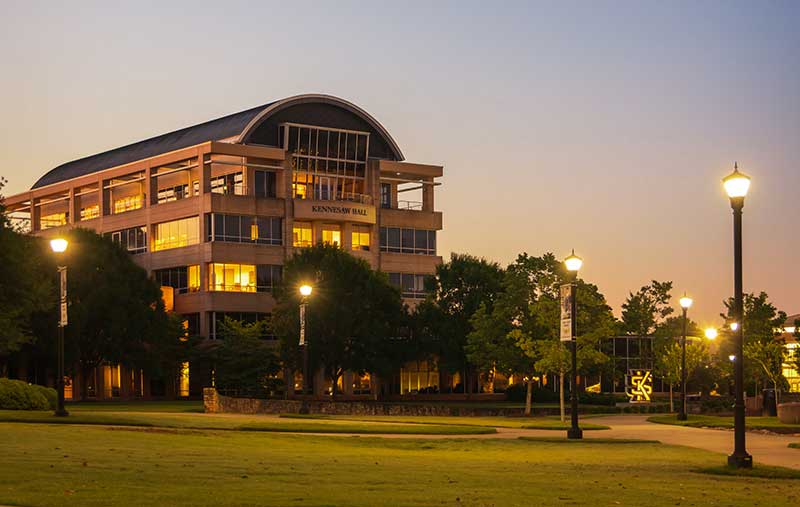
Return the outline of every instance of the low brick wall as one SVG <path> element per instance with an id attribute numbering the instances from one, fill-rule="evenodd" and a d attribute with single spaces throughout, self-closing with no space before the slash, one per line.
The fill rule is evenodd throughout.
<path id="1" fill-rule="evenodd" d="M 307 402 L 309 414 L 349 415 L 393 415 L 462 416 L 521 416 L 524 411 L 520 408 L 451 407 L 446 403 L 438 404 L 389 403 L 370 401 L 320 401 L 315 400 Z M 271 400 L 229 397 L 221 395 L 213 388 L 204 388 L 204 409 L 206 413 L 278 414 L 285 413 L 299 413 L 303 402 L 299 400 Z"/>

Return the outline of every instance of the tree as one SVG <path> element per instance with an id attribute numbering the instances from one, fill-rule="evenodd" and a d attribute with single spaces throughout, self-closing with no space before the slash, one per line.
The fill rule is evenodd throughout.
<path id="1" fill-rule="evenodd" d="M 300 297 L 298 289 L 304 282 L 313 285 L 313 293 L 307 300 L 306 333 L 311 371 L 321 367 L 332 384 L 332 391 L 335 397 L 338 380 L 345 371 L 384 373 L 400 366 L 403 359 L 402 354 L 395 353 L 405 314 L 398 289 L 390 284 L 385 274 L 372 270 L 367 262 L 355 257 L 335 246 L 321 244 L 300 250 L 284 265 L 283 280 L 275 295 L 277 303 L 273 316 L 274 328 L 281 341 L 281 357 L 288 366 L 299 366 L 299 311 Z"/>
<path id="2" fill-rule="evenodd" d="M 656 355 L 655 368 L 656 373 L 665 381 L 669 383 L 670 389 L 670 411 L 674 413 L 673 386 L 679 384 L 681 380 L 682 348 L 679 341 L 672 340 L 669 345 L 665 347 Z M 708 344 L 701 340 L 687 340 L 686 347 L 686 367 L 687 385 L 697 376 L 699 371 L 709 365 L 711 361 Z"/>
<path id="3" fill-rule="evenodd" d="M 502 289 L 503 271 L 498 264 L 468 255 L 453 253 L 449 262 L 437 266 L 435 275 L 426 279 L 426 287 L 430 296 L 416 307 L 415 319 L 418 324 L 419 339 L 423 340 L 425 349 L 431 357 L 435 357 L 438 361 L 439 371 L 461 372 L 465 394 L 471 391 L 471 374 L 474 367 L 467 357 L 467 337 L 474 329 L 471 319 L 482 305 L 491 313 L 496 298 Z"/>
<path id="4" fill-rule="evenodd" d="M 267 322 L 262 321 L 246 324 L 226 317 L 221 326 L 220 335 L 222 339 L 215 343 L 216 347 L 210 352 L 215 368 L 215 384 L 222 389 L 235 390 L 250 394 L 274 394 L 279 386 L 275 375 L 281 370 L 276 348 L 262 338 L 266 333 Z"/>
<path id="5" fill-rule="evenodd" d="M 650 336 L 655 330 L 674 310 L 669 304 L 671 299 L 672 281 L 660 282 L 652 279 L 650 284 L 643 286 L 635 293 L 629 293 L 628 297 L 622 306 L 622 328 L 625 333 L 640 336 Z"/>
<path id="6" fill-rule="evenodd" d="M 758 365 L 760 372 L 765 380 L 772 384 L 775 391 L 776 401 L 780 402 L 780 391 L 784 388 L 785 380 L 782 370 L 782 365 L 784 361 L 785 348 L 783 342 L 774 340 L 772 341 L 752 341 L 744 345 L 744 355 L 746 360 Z"/>
<path id="7" fill-rule="evenodd" d="M 54 282 L 54 273 L 47 271 L 51 265 L 47 260 L 47 246 L 42 239 L 23 234 L 16 230 L 7 215 L 2 196 L 0 194 L 0 376 L 7 376 L 7 362 L 10 355 L 36 340 L 31 324 L 36 313 L 55 307 L 57 300 L 56 286 Z M 5 184 L 5 180 L 0 177 L 0 191 Z"/>
<path id="8" fill-rule="evenodd" d="M 65 329 L 66 356 L 68 365 L 78 362 L 86 379 L 92 369 L 106 362 L 138 367 L 150 373 L 160 371 L 162 361 L 153 352 L 166 344 L 177 342 L 183 334 L 178 319 L 166 314 L 159 285 L 147 276 L 147 272 L 135 263 L 121 247 L 89 230 L 77 228 L 66 233 L 70 246 L 63 260 L 68 267 L 68 290 L 69 324 Z M 86 382 L 83 382 L 82 397 L 86 398 Z M 55 315 L 50 315 L 46 322 L 55 322 Z"/>

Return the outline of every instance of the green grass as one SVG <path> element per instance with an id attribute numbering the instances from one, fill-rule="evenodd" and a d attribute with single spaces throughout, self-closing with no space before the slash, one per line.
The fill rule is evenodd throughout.
<path id="1" fill-rule="evenodd" d="M 789 443 L 788 446 L 790 448 L 796 449 L 800 449 L 800 442 L 792 442 L 794 443 Z"/>
<path id="2" fill-rule="evenodd" d="M 171 413 L 203 413 L 203 401 L 138 401 L 134 402 L 84 402 L 66 403 L 67 410 L 71 412 L 83 412 L 87 411 L 92 412 L 102 411 L 123 412 L 148 412 Z"/>
<path id="3" fill-rule="evenodd" d="M 765 479 L 754 476 L 714 477 L 692 472 L 720 466 L 726 461 L 724 455 L 685 447 L 636 442 L 625 445 L 600 441 L 565 444 L 566 440 L 420 439 L 339 438 L 251 432 L 0 423 L 0 504 L 35 506 L 81 505 L 86 507 L 127 505 L 214 506 L 244 505 L 317 506 L 444 506 L 618 505 L 658 507 L 680 505 L 772 506 L 796 506 L 800 500 L 796 480 Z"/>
<path id="4" fill-rule="evenodd" d="M 312 421 L 296 420 L 284 420 L 268 416 L 229 414 L 159 413 L 115 412 L 106 411 L 94 412 L 75 410 L 67 417 L 54 417 L 51 412 L 17 411 L 2 410 L 0 414 L 0 422 L 31 423 L 58 425 L 103 425 L 169 428 L 178 429 L 260 431 L 318 433 L 406 434 L 435 435 L 462 435 L 495 433 L 494 428 L 458 425 L 427 425 L 378 422 L 361 422 L 326 420 Z"/>
<path id="5" fill-rule="evenodd" d="M 734 428 L 733 417 L 727 417 L 703 415 L 689 415 L 687 421 L 678 421 L 675 415 L 659 415 L 650 417 L 647 420 L 655 423 L 694 427 L 721 428 L 725 429 Z M 782 423 L 775 417 L 746 417 L 746 429 L 768 430 L 772 432 L 785 434 L 800 433 L 800 425 L 794 425 Z"/>
<path id="6" fill-rule="evenodd" d="M 280 418 L 295 419 L 302 419 L 383 422 L 418 424 L 429 424 L 475 426 L 510 428 L 551 430 L 567 430 L 570 426 L 569 422 L 562 423 L 557 416 L 517 417 L 483 417 L 461 416 L 359 416 L 345 415 L 337 416 L 322 414 L 281 414 Z M 586 430 L 599 430 L 610 429 L 604 425 L 588 423 L 581 421 L 581 427 Z M 592 416 L 581 416 L 581 419 L 589 418 Z"/>
<path id="7" fill-rule="evenodd" d="M 752 477 L 768 479 L 783 479 L 800 480 L 800 470 L 794 470 L 781 467 L 777 467 L 764 465 L 756 465 L 751 469 L 740 469 L 734 468 L 724 465 L 721 466 L 709 467 L 692 470 L 697 473 L 726 476 L 747 477 Z"/>

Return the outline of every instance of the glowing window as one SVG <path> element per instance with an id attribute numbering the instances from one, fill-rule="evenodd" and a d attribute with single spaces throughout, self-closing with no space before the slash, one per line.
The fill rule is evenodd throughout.
<path id="1" fill-rule="evenodd" d="M 309 247 L 313 245 L 312 236 L 312 227 L 310 223 L 302 222 L 295 222 L 293 226 L 293 247 Z"/>
<path id="2" fill-rule="evenodd" d="M 341 231 L 339 226 L 335 225 L 324 225 L 322 232 L 322 239 L 323 243 L 337 246 L 341 246 Z"/>
<path id="3" fill-rule="evenodd" d="M 99 204 L 94 205 L 90 206 L 80 209 L 80 221 L 87 220 L 97 218 L 100 216 L 99 209 Z"/>
<path id="4" fill-rule="evenodd" d="M 128 196 L 114 201 L 113 206 L 113 213 L 116 214 L 134 210 L 142 208 L 144 204 L 144 194 L 138 194 L 136 195 Z"/>
<path id="5" fill-rule="evenodd" d="M 64 211 L 60 213 L 55 213 L 44 216 L 42 216 L 40 220 L 41 228 L 43 229 L 65 225 L 67 222 L 67 215 Z"/>
<path id="6" fill-rule="evenodd" d="M 189 362 L 183 362 L 181 366 L 180 376 L 179 383 L 179 397 L 188 397 L 190 393 L 189 392 Z"/>
<path id="7" fill-rule="evenodd" d="M 256 265 L 246 264 L 209 263 L 209 290 L 214 291 L 245 292 L 256 292 Z"/>
<path id="8" fill-rule="evenodd" d="M 196 216 L 188 218 L 157 224 L 156 223 L 152 250 L 157 251 L 197 244 L 199 243 L 199 218 Z"/>
<path id="9" fill-rule="evenodd" d="M 352 231 L 352 250 L 361 250 L 368 251 L 370 248 L 370 235 L 369 226 L 354 225 Z"/>

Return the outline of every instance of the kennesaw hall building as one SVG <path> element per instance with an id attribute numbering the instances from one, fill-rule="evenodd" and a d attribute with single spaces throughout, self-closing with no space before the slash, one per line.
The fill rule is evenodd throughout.
<path id="1" fill-rule="evenodd" d="M 60 165 L 43 175 L 29 191 L 5 199 L 10 216 L 25 223 L 32 234 L 53 237 L 70 227 L 90 228 L 118 243 L 163 286 L 168 310 L 181 314 L 190 333 L 215 341 L 223 317 L 250 322 L 268 318 L 275 304 L 271 291 L 281 279 L 283 263 L 298 249 L 320 242 L 335 244 L 384 272 L 400 287 L 405 302 L 413 306 L 424 295 L 423 280 L 442 261 L 436 250 L 437 231 L 442 229 L 442 213 L 435 210 L 434 189 L 443 173 L 443 167 L 407 162 L 392 136 L 372 115 L 346 100 L 326 95 L 309 94 L 291 97 Z M 66 396 L 81 393 L 83 381 L 90 396 L 99 399 L 121 399 L 198 396 L 211 380 L 208 370 L 194 373 L 186 362 L 175 381 L 148 379 L 141 372 L 110 364 L 98 368 L 87 378 L 70 378 Z M 403 369 L 393 382 L 400 394 L 414 392 L 437 381 L 439 374 L 416 362 Z M 342 380 L 342 394 L 369 394 L 372 387 L 369 376 L 346 375 Z M 320 372 L 313 380 L 317 395 L 329 389 Z M 23 363 L 15 375 L 23 380 L 32 376 Z"/>

